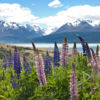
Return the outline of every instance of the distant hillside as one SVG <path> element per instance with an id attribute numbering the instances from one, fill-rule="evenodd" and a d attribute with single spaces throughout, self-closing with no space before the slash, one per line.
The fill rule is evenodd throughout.
<path id="1" fill-rule="evenodd" d="M 73 43 L 74 41 L 79 42 L 80 42 L 77 38 L 77 36 L 78 34 L 84 38 L 87 42 L 94 43 L 98 43 L 99 42 L 100 44 L 100 32 L 69 32 L 65 33 L 65 32 L 61 34 L 51 34 L 47 36 L 44 36 L 37 38 L 32 39 L 35 41 L 33 42 L 42 43 L 54 43 L 56 41 L 59 43 L 63 42 L 64 37 L 67 37 L 69 43 Z"/>
<path id="2" fill-rule="evenodd" d="M 0 21 L 0 42 L 7 43 L 11 43 L 9 42 L 14 43 L 18 42 L 16 43 L 20 42 L 18 43 L 23 42 L 30 42 L 30 41 L 32 38 L 41 36 L 45 33 L 44 32 L 40 27 L 33 25 L 35 26 L 31 26 L 27 24 L 25 25 L 20 24 L 12 22 L 6 23 L 8 22 L 2 21 Z"/>
<path id="3" fill-rule="evenodd" d="M 38 38 L 36 38 L 32 39 L 36 42 L 40 42 L 45 43 L 45 42 L 50 43 L 51 41 L 51 43 L 55 41 L 59 42 L 63 42 L 63 38 L 66 37 L 68 38 L 68 42 L 72 43 L 72 42 L 76 41 L 77 42 L 81 42 L 77 39 L 76 35 L 77 37 L 77 33 L 78 34 L 84 38 L 87 42 L 95 43 L 100 42 L 100 25 L 97 25 L 93 26 L 87 22 L 85 21 L 80 21 L 78 24 L 74 25 L 70 24 L 72 23 L 67 23 L 59 28 L 58 30 L 49 35 L 40 37 Z"/>

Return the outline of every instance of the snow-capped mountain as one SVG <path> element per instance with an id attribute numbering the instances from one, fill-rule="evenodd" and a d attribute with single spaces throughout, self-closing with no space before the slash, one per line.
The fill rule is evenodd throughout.
<path id="1" fill-rule="evenodd" d="M 100 25 L 91 26 L 93 25 L 91 25 L 91 21 L 77 21 L 72 24 L 73 23 L 67 23 L 59 28 L 56 32 L 52 32 L 55 33 L 71 32 L 98 32 L 99 31 L 100 33 Z"/>
<path id="2" fill-rule="evenodd" d="M 34 41 L 37 42 L 46 43 L 44 42 L 48 43 L 46 42 L 50 43 L 52 42 L 54 43 L 55 41 L 59 42 L 63 42 L 63 38 L 66 37 L 68 38 L 68 42 L 72 42 L 71 43 L 75 41 L 77 42 L 81 42 L 77 39 L 77 34 L 78 34 L 84 38 L 87 42 L 98 43 L 100 42 L 100 24 L 96 25 L 92 25 L 91 23 L 93 22 L 89 21 L 77 21 L 74 23 L 67 23 L 62 26 L 54 32 L 53 31 L 50 35 L 39 37 L 40 38 L 35 38 Z"/>
<path id="3" fill-rule="evenodd" d="M 0 21 L 0 42 L 9 42 L 7 43 L 12 42 L 31 42 L 29 41 L 35 37 L 38 37 L 43 35 L 44 33 L 43 28 L 42 30 L 39 26 L 33 25 L 35 26 L 31 26 L 27 24 L 23 25 L 24 24 L 19 24 L 14 22 L 10 22 Z"/>

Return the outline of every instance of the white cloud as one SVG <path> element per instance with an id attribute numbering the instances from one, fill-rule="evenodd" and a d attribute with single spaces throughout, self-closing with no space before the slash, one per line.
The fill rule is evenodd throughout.
<path id="1" fill-rule="evenodd" d="M 58 27 L 58 28 L 64 24 L 67 23 L 72 23 L 73 25 L 78 24 L 74 22 L 76 21 L 79 20 L 90 20 L 93 22 L 91 23 L 92 25 L 99 24 L 100 22 L 100 6 L 94 6 L 85 5 L 81 6 L 75 6 L 70 8 L 57 13 L 55 16 L 50 16 L 43 18 L 38 19 L 33 22 L 35 23 L 48 25 L 47 26 L 49 29 L 49 33 L 50 31 L 51 33 L 50 28 L 54 27 L 52 28 L 57 27 Z"/>
<path id="2" fill-rule="evenodd" d="M 65 10 L 59 12 L 54 15 L 56 16 L 51 16 L 40 18 L 36 16 L 33 14 L 32 13 L 30 9 L 25 7 L 22 7 L 18 4 L 10 4 L 4 3 L 6 4 L 0 4 L 0 19 L 3 19 L 9 22 L 27 23 L 27 22 L 29 23 L 38 25 L 43 26 L 49 30 L 46 30 L 47 35 L 48 34 L 54 30 L 52 29 L 58 28 L 64 24 L 67 23 L 73 23 L 71 24 L 76 25 L 75 21 L 80 20 L 90 20 L 93 22 L 90 24 L 95 25 L 100 23 L 100 6 L 91 6 L 87 5 L 77 6 L 71 7 Z"/>
<path id="3" fill-rule="evenodd" d="M 25 7 L 22 7 L 18 4 L 13 4 L 3 3 L 5 4 L 0 4 L 0 19 L 3 19 L 9 22 L 18 22 L 19 23 L 30 22 L 35 19 L 37 19 L 37 17 L 33 15 L 30 9 Z"/>
<path id="4" fill-rule="evenodd" d="M 62 7 L 63 6 L 59 0 L 55 0 L 51 2 L 47 5 L 50 7 L 55 8 Z"/>

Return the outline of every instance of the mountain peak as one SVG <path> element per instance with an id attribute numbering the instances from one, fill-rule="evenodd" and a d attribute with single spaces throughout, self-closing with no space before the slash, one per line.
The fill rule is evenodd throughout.
<path id="1" fill-rule="evenodd" d="M 97 30 L 97 26 L 93 26 L 89 23 L 92 21 L 86 21 L 82 20 L 84 21 L 77 20 L 79 21 L 75 21 L 74 23 L 67 23 L 62 26 L 55 32 L 52 33 L 56 33 L 69 32 L 91 32 L 96 31 L 100 30 L 100 28 Z"/>
<path id="2" fill-rule="evenodd" d="M 22 42 L 29 41 L 29 43 L 31 39 L 35 37 L 42 36 L 44 33 L 44 31 L 40 28 L 38 26 L 34 26 L 36 27 L 26 24 L 21 24 L 13 22 L 7 22 L 0 20 L 0 38 L 1 42 L 6 42 L 4 41 L 8 42 L 12 41 L 10 42 L 19 42 L 17 41 L 21 42 L 24 41 Z"/>

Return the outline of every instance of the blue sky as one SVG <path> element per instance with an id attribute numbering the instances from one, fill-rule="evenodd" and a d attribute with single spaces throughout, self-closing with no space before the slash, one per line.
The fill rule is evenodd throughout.
<path id="1" fill-rule="evenodd" d="M 65 9 L 73 6 L 84 5 L 99 6 L 100 4 L 100 0 L 60 0 L 60 2 L 64 5 L 61 7 L 55 8 L 55 9 L 51 7 L 48 6 L 49 3 L 53 1 L 54 0 L 0 0 L 0 3 L 8 3 L 12 4 L 15 3 L 19 4 L 23 7 L 26 7 L 31 9 L 32 13 L 36 15 L 37 16 L 41 17 L 45 17 L 53 15 L 56 15 L 54 14 Z"/>
<path id="2" fill-rule="evenodd" d="M 98 24 L 100 21 L 100 13 L 99 15 L 100 7 L 100 0 L 0 0 L 0 19 L 7 20 L 5 21 L 12 22 L 24 23 L 28 23 L 32 25 L 34 25 L 35 24 L 40 26 L 41 27 L 46 28 L 50 31 L 48 31 L 49 34 L 52 30 L 61 26 L 67 22 L 69 23 L 70 22 L 74 24 L 75 24 L 75 21 L 79 19 L 80 20 L 91 20 L 94 22 L 90 24 Z"/>

